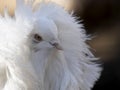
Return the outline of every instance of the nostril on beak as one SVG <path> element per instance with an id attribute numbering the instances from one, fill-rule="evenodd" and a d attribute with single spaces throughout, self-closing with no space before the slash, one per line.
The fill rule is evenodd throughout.
<path id="1" fill-rule="evenodd" d="M 54 42 L 56 43 L 50 43 L 52 46 L 59 50 L 63 50 L 62 46 L 58 43 Z"/>

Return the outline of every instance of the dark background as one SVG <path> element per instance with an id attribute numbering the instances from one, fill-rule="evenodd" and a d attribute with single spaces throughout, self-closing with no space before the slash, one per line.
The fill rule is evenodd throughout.
<path id="1" fill-rule="evenodd" d="M 75 2 L 73 6 L 75 11 L 75 15 L 81 18 L 84 25 L 84 27 L 87 31 L 87 33 L 92 35 L 94 38 L 89 42 L 90 46 L 96 50 L 94 52 L 97 57 L 100 57 L 101 62 L 103 68 L 102 74 L 100 78 L 97 82 L 93 89 L 94 90 L 120 90 L 120 0 L 76 0 L 73 2 Z"/>

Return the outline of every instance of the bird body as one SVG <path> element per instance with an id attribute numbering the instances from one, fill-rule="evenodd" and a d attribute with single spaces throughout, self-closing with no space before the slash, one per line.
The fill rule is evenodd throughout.
<path id="1" fill-rule="evenodd" d="M 93 86 L 96 80 L 99 78 L 101 69 L 98 64 L 97 64 L 92 61 L 97 60 L 91 52 L 90 53 L 89 46 L 85 43 L 88 38 L 86 34 L 84 29 L 82 29 L 82 25 L 77 22 L 75 18 L 61 7 L 57 5 L 54 3 L 49 2 L 49 3 L 44 2 L 40 3 L 38 8 L 36 9 L 38 10 L 33 11 L 31 6 L 29 5 L 24 4 L 21 0 L 17 0 L 17 6 L 14 17 L 11 17 L 7 14 L 5 14 L 5 17 L 0 16 L 0 90 L 10 90 L 8 89 L 15 90 L 90 90 Z"/>

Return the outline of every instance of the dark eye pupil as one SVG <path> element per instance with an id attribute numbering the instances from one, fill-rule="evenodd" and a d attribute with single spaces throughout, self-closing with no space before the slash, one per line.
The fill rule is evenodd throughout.
<path id="1" fill-rule="evenodd" d="M 34 39 L 38 41 L 42 41 L 42 37 L 37 34 L 35 34 L 34 37 Z"/>

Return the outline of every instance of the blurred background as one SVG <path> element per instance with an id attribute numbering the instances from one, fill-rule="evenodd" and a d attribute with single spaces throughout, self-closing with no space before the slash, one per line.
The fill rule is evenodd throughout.
<path id="1" fill-rule="evenodd" d="M 73 7 L 75 11 L 75 15 L 79 17 L 83 20 L 84 27 L 87 31 L 87 33 L 92 35 L 94 38 L 88 43 L 94 48 L 94 52 L 97 57 L 100 57 L 101 63 L 102 61 L 102 65 L 104 68 L 101 77 L 97 82 L 93 89 L 94 90 L 120 90 L 120 0 L 74 0 L 74 4 Z"/>
<path id="2" fill-rule="evenodd" d="M 84 23 L 84 28 L 85 28 L 87 32 L 85 33 L 92 35 L 90 36 L 95 37 L 90 41 L 88 42 L 93 49 L 93 53 L 98 57 L 100 57 L 100 60 L 103 68 L 102 74 L 100 78 L 96 83 L 93 89 L 94 90 L 120 90 L 120 0 L 51 0 L 63 6 L 67 9 L 71 11 L 72 10 L 74 10 L 74 15 L 78 17 L 78 20 L 82 20 L 83 25 Z M 15 5 L 15 0 L 0 0 L 0 13 L 3 13 L 3 8 L 5 7 L 9 8 L 9 12 L 12 16 L 14 11 Z M 36 0 L 36 4 L 37 3 L 41 0 Z"/>

